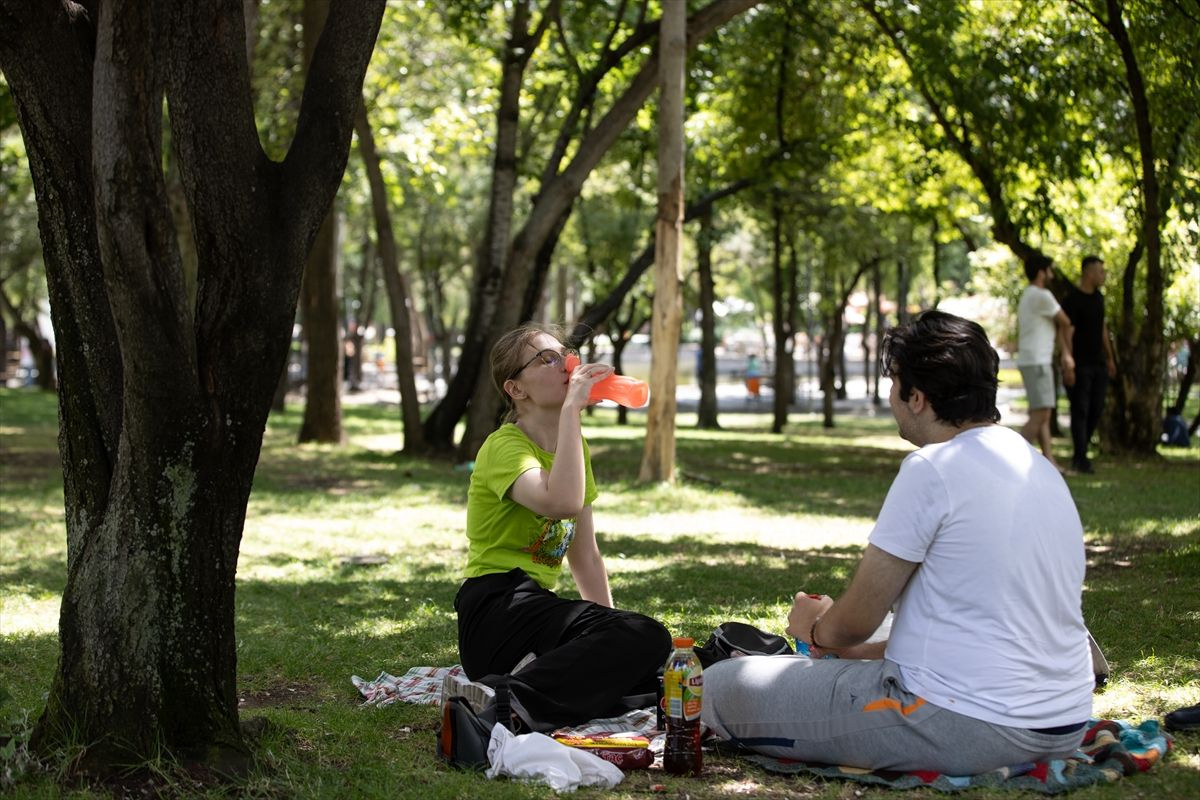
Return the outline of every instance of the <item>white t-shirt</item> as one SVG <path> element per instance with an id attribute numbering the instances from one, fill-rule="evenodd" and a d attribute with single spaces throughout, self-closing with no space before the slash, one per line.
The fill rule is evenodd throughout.
<path id="1" fill-rule="evenodd" d="M 1048 365 L 1052 362 L 1056 331 L 1055 317 L 1061 308 L 1051 291 L 1029 284 L 1022 294 L 1018 306 L 1018 349 L 1017 366 Z"/>
<path id="2" fill-rule="evenodd" d="M 1017 433 L 1000 425 L 965 430 L 949 441 L 924 447 L 906 457 L 883 505 L 869 542 L 894 556 L 920 564 L 898 600 L 885 657 L 899 664 L 905 687 L 934 704 L 980 720 L 1020 728 L 1046 728 L 1086 721 L 1090 716 L 1094 678 L 1081 606 L 1085 559 L 1081 521 L 1060 473 Z"/>

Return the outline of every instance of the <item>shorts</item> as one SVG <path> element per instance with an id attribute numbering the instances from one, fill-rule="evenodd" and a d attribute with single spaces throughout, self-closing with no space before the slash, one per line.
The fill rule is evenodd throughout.
<path id="1" fill-rule="evenodd" d="M 1018 366 L 1026 391 L 1029 410 L 1052 408 L 1056 406 L 1056 396 L 1053 372 L 1049 365 Z"/>

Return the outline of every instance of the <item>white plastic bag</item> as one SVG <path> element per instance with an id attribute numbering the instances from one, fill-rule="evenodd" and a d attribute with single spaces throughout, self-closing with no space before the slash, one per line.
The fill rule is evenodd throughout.
<path id="1" fill-rule="evenodd" d="M 526 781 L 542 782 L 558 792 L 570 792 L 581 786 L 596 786 L 611 788 L 619 784 L 624 776 L 621 770 L 605 760 L 582 749 L 566 746 L 541 733 L 515 735 L 501 725 L 494 725 L 488 748 L 489 767 L 485 775 L 490 779 L 500 776 L 506 776 Z"/>

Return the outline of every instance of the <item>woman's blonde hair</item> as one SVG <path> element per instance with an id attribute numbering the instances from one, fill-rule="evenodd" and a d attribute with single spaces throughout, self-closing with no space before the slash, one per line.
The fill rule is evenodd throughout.
<path id="1" fill-rule="evenodd" d="M 529 359 L 526 349 L 538 335 L 547 334 L 554 337 L 561 342 L 564 337 L 563 329 L 556 325 L 531 322 L 522 325 L 505 334 L 496 342 L 491 351 L 490 358 L 491 373 L 494 385 L 507 406 L 502 422 L 517 422 L 518 413 L 512 398 L 504 389 L 504 384 L 515 375 Z"/>

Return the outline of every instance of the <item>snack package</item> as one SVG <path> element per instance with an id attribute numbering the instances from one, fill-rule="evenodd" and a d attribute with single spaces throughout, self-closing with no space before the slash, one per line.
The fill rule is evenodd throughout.
<path id="1" fill-rule="evenodd" d="M 561 734 L 554 734 L 555 741 L 568 746 L 583 749 L 613 764 L 623 771 L 648 768 L 653 764 L 655 756 L 649 745 L 647 737 L 639 735 L 580 736 Z"/>

